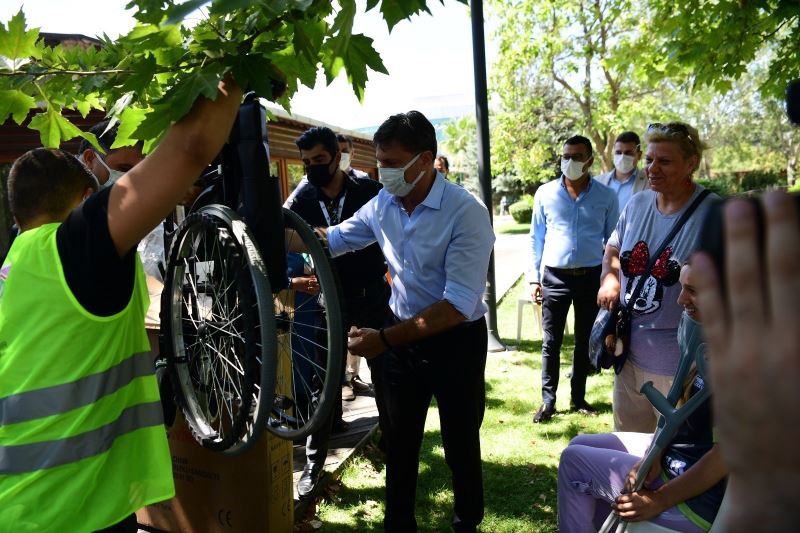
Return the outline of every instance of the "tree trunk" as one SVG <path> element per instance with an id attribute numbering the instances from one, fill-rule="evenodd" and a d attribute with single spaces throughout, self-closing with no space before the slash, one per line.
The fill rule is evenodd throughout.
<path id="1" fill-rule="evenodd" d="M 790 188 L 797 183 L 798 173 L 800 170 L 800 144 L 796 144 L 788 157 L 786 169 L 787 179 L 787 183 Z"/>

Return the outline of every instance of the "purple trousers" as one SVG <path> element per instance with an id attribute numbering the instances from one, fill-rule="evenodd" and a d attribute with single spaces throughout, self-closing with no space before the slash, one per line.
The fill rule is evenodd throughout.
<path id="1" fill-rule="evenodd" d="M 626 476 L 634 465 L 644 456 L 652 439 L 652 433 L 619 433 L 580 435 L 575 437 L 561 455 L 558 471 L 558 520 L 560 533 L 597 533 L 611 510 L 611 504 L 624 488 Z M 700 533 L 705 531 L 691 522 L 674 506 L 649 521 L 661 526 L 685 533 Z"/>

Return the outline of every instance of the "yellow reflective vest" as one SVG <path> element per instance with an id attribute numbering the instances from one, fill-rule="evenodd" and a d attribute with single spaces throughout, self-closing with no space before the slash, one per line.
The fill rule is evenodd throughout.
<path id="1" fill-rule="evenodd" d="M 66 283 L 57 249 L 55 232 L 60 224 L 48 224 L 19 234 L 0 270 L 0 532 L 53 531 L 60 532 L 91 532 L 116 524 L 141 507 L 174 496 L 172 469 L 149 346 L 143 325 L 148 296 L 140 261 L 136 261 L 136 281 L 131 299 L 123 311 L 105 318 L 88 313 L 78 302 Z"/>

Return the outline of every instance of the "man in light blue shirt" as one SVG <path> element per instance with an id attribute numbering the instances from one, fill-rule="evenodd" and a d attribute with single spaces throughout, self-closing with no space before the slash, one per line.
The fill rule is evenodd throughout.
<path id="1" fill-rule="evenodd" d="M 395 318 L 381 330 L 363 328 L 351 330 L 349 348 L 352 353 L 370 358 L 385 351 L 386 401 L 391 433 L 387 452 L 386 509 L 384 524 L 386 532 L 414 532 L 417 526 L 414 513 L 419 454 L 426 416 L 432 396 L 437 399 L 447 462 L 453 472 L 454 502 L 453 528 L 457 531 L 474 532 L 483 518 L 484 507 L 479 433 L 485 406 L 484 373 L 487 347 L 486 306 L 482 299 L 486 281 L 489 258 L 495 239 L 487 208 L 461 187 L 449 182 L 433 168 L 437 145 L 433 126 L 421 113 L 414 111 L 389 117 L 373 136 L 383 190 L 347 220 L 327 230 L 328 247 L 333 255 L 354 251 L 377 241 L 383 251 L 392 277 L 392 292 L 389 304 Z"/>
<path id="2" fill-rule="evenodd" d="M 626 131 L 617 136 L 614 146 L 613 160 L 614 168 L 610 171 L 595 178 L 599 182 L 613 189 L 617 195 L 620 213 L 624 210 L 625 206 L 633 195 L 649 188 L 649 182 L 644 171 L 637 167 L 642 155 L 640 139 L 636 132 Z"/>
<path id="3" fill-rule="evenodd" d="M 571 382 L 571 409 L 586 414 L 596 414 L 596 410 L 585 401 L 586 379 L 590 368 L 588 345 L 592 324 L 598 310 L 596 296 L 599 286 L 604 246 L 614 229 L 618 215 L 618 202 L 614 191 L 588 176 L 593 161 L 591 141 L 581 136 L 574 136 L 567 140 L 563 148 L 561 164 L 562 176 L 539 187 L 535 195 L 530 235 L 532 244 L 532 267 L 528 277 L 533 300 L 542 305 L 543 346 L 542 351 L 542 393 L 543 403 L 534 416 L 535 423 L 548 421 L 555 414 L 556 394 L 559 379 L 560 353 L 566 321 L 570 305 L 574 305 L 574 323 L 575 344 Z"/>

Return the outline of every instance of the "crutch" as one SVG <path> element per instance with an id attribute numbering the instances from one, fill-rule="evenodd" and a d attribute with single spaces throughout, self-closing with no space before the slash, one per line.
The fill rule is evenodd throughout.
<path id="1" fill-rule="evenodd" d="M 686 354 L 682 356 L 674 380 L 666 398 L 653 386 L 652 382 L 645 383 L 641 388 L 641 392 L 661 415 L 650 446 L 639 468 L 633 487 L 634 492 L 641 489 L 654 462 L 661 452 L 672 440 L 680 427 L 685 421 L 709 396 L 711 391 L 706 378 L 705 344 L 700 344 L 694 354 Z M 674 407 L 682 394 L 684 381 L 689 373 L 693 362 L 696 366 L 698 375 L 707 382 L 702 390 L 693 396 L 683 405 L 679 408 Z M 623 533 L 627 530 L 628 522 L 619 517 L 612 510 L 598 533 Z"/>

